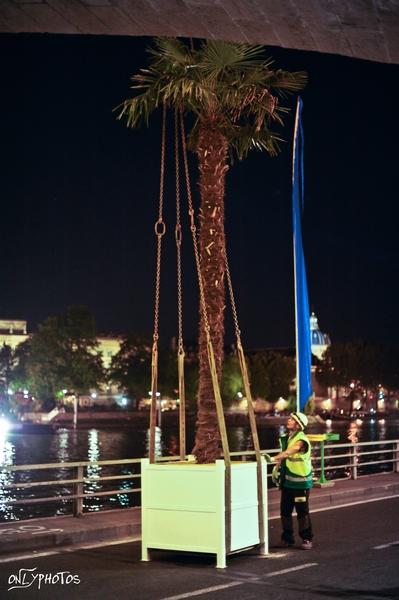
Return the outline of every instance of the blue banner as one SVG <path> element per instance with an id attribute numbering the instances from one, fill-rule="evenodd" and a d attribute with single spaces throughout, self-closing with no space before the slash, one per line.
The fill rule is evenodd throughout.
<path id="1" fill-rule="evenodd" d="M 293 228 L 295 295 L 296 345 L 297 377 L 297 410 L 303 411 L 306 403 L 312 394 L 311 373 L 311 342 L 309 306 L 305 262 L 302 242 L 301 221 L 304 199 L 304 140 L 302 124 L 302 100 L 298 98 L 294 138 L 293 165 L 293 188 L 292 192 L 293 208 Z"/>

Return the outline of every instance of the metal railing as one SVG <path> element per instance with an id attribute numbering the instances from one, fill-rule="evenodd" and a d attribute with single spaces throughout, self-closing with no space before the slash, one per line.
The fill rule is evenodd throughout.
<path id="1" fill-rule="evenodd" d="M 0 465 L 0 517 L 7 507 L 15 505 L 31 505 L 45 503 L 62 502 L 66 503 L 73 502 L 73 515 L 77 517 L 84 513 L 84 508 L 90 509 L 89 505 L 84 505 L 90 498 L 113 497 L 124 497 L 131 494 L 140 494 L 141 490 L 140 485 L 134 486 L 135 482 L 140 483 L 140 458 L 134 459 L 68 462 L 24 465 Z M 390 471 L 399 472 L 399 439 L 378 441 L 353 443 L 325 444 L 320 453 L 320 443 L 313 444 L 312 457 L 315 465 L 314 472 L 319 474 L 319 481 L 326 482 L 326 476 L 330 479 L 347 478 L 356 479 L 373 471 L 383 472 Z M 231 452 L 231 458 L 254 459 L 254 451 Z M 42 479 L 38 478 L 43 471 L 55 471 L 63 478 Z M 157 462 L 180 461 L 178 456 L 171 457 L 158 457 Z M 37 496 L 35 492 L 41 489 L 50 490 L 52 495 Z M 280 451 L 274 448 L 261 451 L 272 456 Z M 116 468 L 125 472 L 100 475 L 102 471 L 111 471 Z M 104 489 L 115 482 L 121 482 L 119 487 L 112 485 L 110 489 Z M 121 506 L 132 506 L 126 500 Z M 66 471 L 73 476 L 64 477 Z M 26 491 L 31 493 L 28 497 L 24 496 Z M 99 510 L 103 507 L 96 505 L 95 509 Z M 140 506 L 140 497 L 135 505 Z"/>

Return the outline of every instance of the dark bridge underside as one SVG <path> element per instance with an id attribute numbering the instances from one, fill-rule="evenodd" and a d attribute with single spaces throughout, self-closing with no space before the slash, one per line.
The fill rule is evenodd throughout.
<path id="1" fill-rule="evenodd" d="M 238 40 L 260 43 L 273 46 L 338 54 L 387 63 L 399 63 L 399 0 L 0 0 L 0 32 L 9 33 L 32 32 L 45 33 L 149 36 L 160 35 Z"/>

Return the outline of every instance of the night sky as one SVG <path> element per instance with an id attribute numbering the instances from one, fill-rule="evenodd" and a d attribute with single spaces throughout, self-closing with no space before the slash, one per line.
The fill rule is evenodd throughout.
<path id="1" fill-rule="evenodd" d="M 153 229 L 158 203 L 160 118 L 155 115 L 148 129 L 128 130 L 111 110 L 130 95 L 130 76 L 145 64 L 149 38 L 4 34 L 0 36 L 0 49 L 3 59 L 0 102 L 1 138 L 0 188 L 2 197 L 0 251 L 1 292 L 0 318 L 27 319 L 30 332 L 48 315 L 59 313 L 72 304 L 87 304 L 95 316 L 100 333 L 152 332 L 155 242 Z M 305 145 L 305 205 L 303 232 L 311 309 L 317 313 L 321 330 L 329 333 L 333 341 L 360 339 L 388 342 L 396 341 L 399 330 L 398 291 L 399 246 L 397 92 L 398 66 L 314 53 L 268 48 L 266 53 L 275 58 L 276 67 L 309 72 L 309 84 L 303 93 Z M 287 141 L 279 158 L 252 152 L 244 163 L 236 163 L 227 176 L 226 203 L 226 228 L 244 347 L 292 346 L 294 342 L 294 314 L 291 227 L 291 153 L 293 118 L 289 118 L 282 134 Z M 164 340 L 175 334 L 175 264 L 173 230 L 173 149 L 169 146 L 167 197 L 170 241 L 165 246 L 160 330 Z M 191 242 L 188 233 L 184 237 L 185 273 L 185 337 L 195 338 L 197 326 L 197 298 Z"/>

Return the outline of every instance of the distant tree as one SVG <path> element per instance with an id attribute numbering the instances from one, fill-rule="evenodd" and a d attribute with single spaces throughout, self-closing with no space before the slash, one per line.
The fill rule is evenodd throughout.
<path id="1" fill-rule="evenodd" d="M 94 319 L 87 308 L 83 306 L 73 306 L 68 308 L 64 314 L 48 318 L 41 324 L 31 338 L 28 358 L 26 364 L 26 371 L 31 382 L 31 391 L 45 402 L 46 409 L 54 405 L 57 394 L 64 388 L 78 395 L 87 393 L 93 388 L 100 386 L 104 381 L 104 372 L 96 338 Z"/>
<path id="2" fill-rule="evenodd" d="M 333 343 L 327 349 L 325 353 L 323 362 L 318 367 L 316 371 L 316 378 L 320 384 L 326 387 L 336 388 L 337 398 L 339 397 L 339 388 L 344 387 L 349 387 L 351 383 L 359 377 L 361 370 L 359 356 L 357 353 L 357 345 L 350 343 Z M 351 405 L 350 409 L 352 412 L 355 394 L 350 398 Z"/>
<path id="3" fill-rule="evenodd" d="M 15 365 L 15 353 L 11 346 L 4 343 L 0 350 L 0 414 L 9 412 L 10 408 L 8 390 L 10 386 L 12 374 L 12 371 Z"/>
<path id="4" fill-rule="evenodd" d="M 347 397 L 350 403 L 350 408 L 352 412 L 354 402 L 360 394 L 368 396 L 371 392 L 375 400 L 375 408 L 377 408 L 378 388 L 382 386 L 389 390 L 399 389 L 399 368 L 398 364 L 399 352 L 396 346 L 385 345 L 368 342 L 356 341 L 356 342 L 332 344 L 325 353 L 325 359 L 316 372 L 317 379 L 321 384 L 329 387 L 344 388 L 352 387 Z"/>
<path id="5" fill-rule="evenodd" d="M 148 392 L 151 386 L 150 376 L 151 370 L 151 343 L 149 339 L 139 334 L 129 334 L 123 341 L 119 352 L 113 357 L 109 373 L 110 380 L 121 388 L 137 405 L 140 399 L 148 397 Z M 160 393 L 165 396 L 177 399 L 178 389 L 176 353 L 169 350 L 159 349 L 159 372 L 158 376 Z M 186 361 L 185 370 L 186 403 L 188 410 L 194 406 L 198 383 L 198 369 L 196 361 Z"/>
<path id="6" fill-rule="evenodd" d="M 12 370 L 11 379 L 13 389 L 17 390 L 24 389 L 31 389 L 31 381 L 28 372 L 27 367 L 29 359 L 31 346 L 31 339 L 29 338 L 17 346 L 14 351 L 14 356 L 15 362 Z"/>
<path id="7" fill-rule="evenodd" d="M 287 399 L 287 405 L 285 410 L 289 413 L 296 412 L 297 408 L 297 399 L 296 395 L 290 394 Z M 305 408 L 306 410 L 306 405 Z"/>
<path id="8" fill-rule="evenodd" d="M 265 350 L 257 352 L 249 358 L 251 374 L 251 383 L 254 396 L 261 397 L 273 402 L 280 397 L 288 398 L 290 392 L 290 388 L 295 376 L 295 361 L 292 357 L 286 356 L 274 351 Z"/>
<path id="9" fill-rule="evenodd" d="M 225 357 L 221 381 L 221 393 L 224 401 L 224 405 L 228 407 L 240 401 L 237 395 L 239 392 L 243 392 L 243 382 L 238 357 L 234 354 L 230 354 Z"/>
<path id="10" fill-rule="evenodd" d="M 383 355 L 381 361 L 382 365 L 381 374 L 381 385 L 390 392 L 399 391 L 399 345 L 389 344 L 382 346 L 382 351 Z"/>
<path id="11" fill-rule="evenodd" d="M 12 372 L 16 362 L 15 356 L 15 352 L 12 347 L 4 343 L 0 350 L 0 393 L 7 393 L 9 386 L 11 382 Z"/>
<path id="12" fill-rule="evenodd" d="M 251 375 L 251 390 L 254 398 L 258 397 L 266 399 L 268 395 L 269 385 L 267 370 L 267 362 L 265 358 L 265 351 L 260 351 L 248 356 L 247 360 Z"/>
<path id="13" fill-rule="evenodd" d="M 109 371 L 110 380 L 121 388 L 128 395 L 131 400 L 137 404 L 140 399 L 148 396 L 148 390 L 150 386 L 151 350 L 151 342 L 146 338 L 136 334 L 131 334 L 124 339 L 121 345 L 119 352 L 113 357 Z"/>

